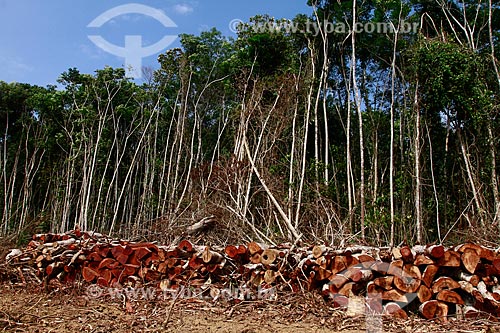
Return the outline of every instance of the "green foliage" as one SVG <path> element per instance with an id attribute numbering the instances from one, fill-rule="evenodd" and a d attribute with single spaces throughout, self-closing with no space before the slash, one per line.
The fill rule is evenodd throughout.
<path id="1" fill-rule="evenodd" d="M 285 20 L 277 20 L 267 15 L 260 15 L 251 18 L 249 23 L 244 24 L 240 28 L 235 46 L 238 51 L 236 61 L 237 68 L 241 70 L 245 69 L 250 70 L 256 75 L 262 77 L 271 76 L 290 71 L 296 71 L 297 67 L 298 51 L 295 47 L 296 40 L 294 36 L 284 28 L 279 30 L 280 27 L 287 27 L 289 21 Z"/>
<path id="2" fill-rule="evenodd" d="M 450 113 L 460 123 L 468 121 L 473 117 L 480 116 L 481 112 L 490 104 L 491 93 L 483 79 L 487 70 L 487 58 L 459 45 L 452 43 L 445 43 L 436 41 L 422 42 L 416 51 L 413 60 L 415 75 L 421 82 L 422 98 L 428 111 L 432 113 L 445 111 Z"/>

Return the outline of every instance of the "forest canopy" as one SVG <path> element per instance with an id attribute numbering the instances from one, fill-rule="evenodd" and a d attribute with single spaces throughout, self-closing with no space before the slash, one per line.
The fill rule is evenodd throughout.
<path id="1" fill-rule="evenodd" d="M 467 233 L 493 237 L 500 232 L 500 202 L 497 154 L 500 147 L 500 76 L 499 71 L 500 1 L 389 0 L 357 1 L 308 0 L 314 15 L 299 14 L 291 21 L 277 20 L 267 15 L 258 15 L 239 27 L 237 38 L 229 38 L 214 29 L 195 35 L 180 35 L 181 47 L 168 50 L 158 57 L 158 70 L 143 70 L 146 79 L 140 83 L 128 78 L 124 69 L 107 67 L 86 75 L 74 67 L 61 74 L 58 86 L 41 87 L 25 83 L 0 83 L 0 190 L 2 198 L 0 236 L 15 235 L 20 241 L 37 231 L 62 232 L 76 227 L 128 237 L 164 238 L 205 217 L 215 216 L 220 238 L 269 241 L 322 240 L 334 243 L 361 241 L 374 244 L 441 242 Z M 393 27 L 391 31 L 327 31 L 326 21 L 348 27 L 384 23 Z M 405 23 L 418 29 L 401 29 Z"/>

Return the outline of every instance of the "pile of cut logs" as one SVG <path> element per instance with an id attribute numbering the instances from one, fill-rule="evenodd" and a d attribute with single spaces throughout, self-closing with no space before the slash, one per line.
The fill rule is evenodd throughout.
<path id="1" fill-rule="evenodd" d="M 52 282 L 71 283 L 78 279 L 104 287 L 116 287 L 149 285 L 162 290 L 211 285 L 224 287 L 237 285 L 246 288 L 261 288 L 296 292 L 302 290 L 319 291 L 330 304 L 339 307 L 348 307 L 351 299 L 363 297 L 367 308 L 378 313 L 390 314 L 399 318 L 407 318 L 408 312 L 418 312 L 427 319 L 435 318 L 445 321 L 449 315 L 461 315 L 469 319 L 485 315 L 500 317 L 500 252 L 496 250 L 470 243 L 448 248 L 440 245 L 388 248 L 378 248 L 362 246 L 338 249 L 324 245 L 297 247 L 287 244 L 271 247 L 253 242 L 237 246 L 230 245 L 222 248 L 195 245 L 186 239 L 173 246 L 162 246 L 155 243 L 143 242 L 139 243 L 113 239 L 101 234 L 75 230 L 62 234 L 36 234 L 26 248 L 12 250 L 6 257 L 5 265 L 15 272 L 15 276 L 23 283 L 34 281 L 48 285 Z"/>

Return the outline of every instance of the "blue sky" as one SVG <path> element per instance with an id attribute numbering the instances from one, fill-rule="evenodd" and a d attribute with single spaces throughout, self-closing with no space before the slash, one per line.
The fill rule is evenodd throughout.
<path id="1" fill-rule="evenodd" d="M 295 15 L 301 13 L 310 14 L 311 10 L 306 4 L 306 0 L 232 0 L 152 0 L 135 2 L 162 10 L 177 26 L 167 28 L 154 18 L 139 14 L 126 14 L 118 16 L 99 27 L 88 27 L 89 23 L 104 12 L 117 6 L 130 4 L 135 1 L 99 0 L 0 0 L 0 81 L 12 82 L 14 81 L 40 85 L 55 84 L 58 76 L 69 68 L 74 67 L 85 73 L 90 73 L 105 66 L 119 67 L 124 66 L 124 58 L 105 52 L 94 44 L 87 36 L 92 35 L 99 35 L 112 44 L 124 47 L 125 35 L 141 35 L 143 46 L 153 45 L 166 35 L 193 34 L 215 27 L 225 35 L 235 37 L 229 26 L 230 22 L 235 19 L 246 21 L 251 17 L 258 14 L 268 14 L 275 17 L 292 19 Z M 157 53 L 142 59 L 142 65 L 156 68 Z M 180 46 L 177 38 L 168 48 Z"/>

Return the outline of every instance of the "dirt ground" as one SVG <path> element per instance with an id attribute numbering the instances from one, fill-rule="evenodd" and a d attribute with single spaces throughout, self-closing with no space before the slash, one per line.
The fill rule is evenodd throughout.
<path id="1" fill-rule="evenodd" d="M 0 285 L 0 331 L 9 332 L 173 332 L 230 332 L 245 333 L 268 332 L 272 333 L 311 332 L 367 332 L 364 316 L 347 316 L 345 310 L 331 308 L 319 297 L 313 294 L 289 296 L 280 294 L 275 301 L 251 301 L 234 304 L 193 299 L 157 299 L 153 301 L 119 299 L 108 295 L 93 296 L 89 294 L 87 287 L 59 287 L 48 293 L 36 287 L 26 287 L 5 283 Z M 384 318 L 381 327 L 374 327 L 370 332 L 464 332 L 500 333 L 500 324 L 485 320 L 478 320 L 463 322 L 450 318 L 449 323 L 440 325 L 414 317 L 404 322 Z"/>

